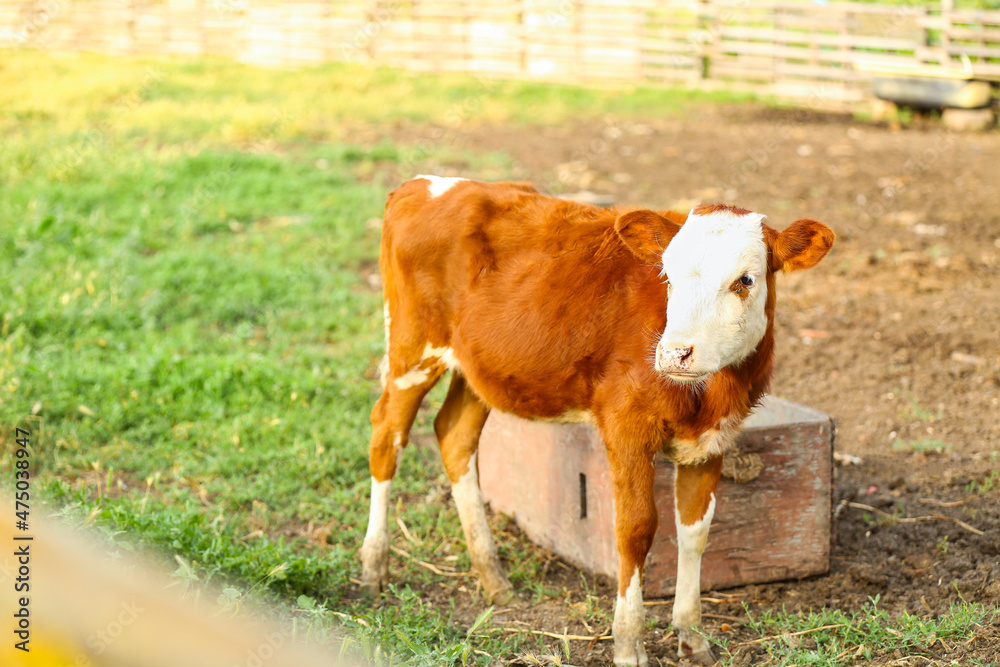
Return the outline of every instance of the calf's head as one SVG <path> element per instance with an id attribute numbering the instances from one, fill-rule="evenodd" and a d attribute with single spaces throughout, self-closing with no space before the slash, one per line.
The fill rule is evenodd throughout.
<path id="1" fill-rule="evenodd" d="M 739 363 L 752 354 L 766 333 L 772 311 L 767 308 L 769 289 L 773 289 L 773 274 L 780 270 L 790 271 L 810 268 L 820 261 L 832 246 L 835 235 L 826 225 L 810 219 L 797 220 L 780 233 L 763 223 L 764 215 L 739 208 L 719 205 L 706 205 L 693 208 L 683 224 L 679 225 L 653 211 L 639 210 L 621 215 L 614 225 L 619 238 L 640 259 L 662 267 L 662 275 L 667 285 L 666 326 L 656 348 L 655 368 L 677 382 L 696 382 L 725 367 Z"/>

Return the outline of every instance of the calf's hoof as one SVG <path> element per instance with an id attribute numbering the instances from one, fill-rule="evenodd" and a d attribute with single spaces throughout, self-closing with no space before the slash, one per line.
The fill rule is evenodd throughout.
<path id="1" fill-rule="evenodd" d="M 384 578 L 375 576 L 371 577 L 362 574 L 361 590 L 362 594 L 369 596 L 376 597 L 386 590 L 388 582 L 387 577 Z"/>
<path id="2" fill-rule="evenodd" d="M 388 570 L 388 547 L 384 548 L 377 542 L 370 544 L 367 540 L 361 550 L 362 567 L 361 588 L 363 593 L 376 596 L 386 590 L 389 581 Z"/>
<path id="3" fill-rule="evenodd" d="M 614 663 L 615 667 L 647 667 L 648 663 L 648 658 L 641 640 L 637 642 L 619 642 L 616 638 L 614 652 Z"/>
<path id="4" fill-rule="evenodd" d="M 383 570 L 376 568 L 370 568 L 366 565 L 363 569 L 361 580 L 361 590 L 363 594 L 377 596 L 388 588 L 388 572 L 387 568 Z"/>
<path id="5" fill-rule="evenodd" d="M 711 645 L 706 637 L 698 632 L 694 628 L 682 629 L 678 630 L 678 653 L 680 657 L 698 665 L 714 665 L 717 661 L 711 649 Z"/>
<path id="6" fill-rule="evenodd" d="M 508 606 L 515 607 L 519 606 L 520 601 L 513 586 L 498 565 L 493 567 L 475 568 L 482 586 L 484 597 L 492 604 L 498 606 Z"/>
<path id="7" fill-rule="evenodd" d="M 695 664 L 708 666 L 715 665 L 717 661 L 711 649 L 706 646 L 700 650 L 694 650 L 682 643 L 679 652 L 681 657 Z"/>
<path id="8" fill-rule="evenodd" d="M 527 606 L 526 602 L 519 597 L 511 585 L 507 587 L 491 594 L 487 591 L 484 595 L 491 604 L 499 607 L 522 608 Z"/>

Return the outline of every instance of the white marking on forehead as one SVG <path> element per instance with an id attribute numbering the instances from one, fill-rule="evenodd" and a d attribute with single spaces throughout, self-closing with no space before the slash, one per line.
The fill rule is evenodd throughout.
<path id="1" fill-rule="evenodd" d="M 663 267 L 668 276 L 676 267 L 698 277 L 711 275 L 717 277 L 738 270 L 749 268 L 760 270 L 764 266 L 754 267 L 734 266 L 740 262 L 744 262 L 755 254 L 760 254 L 759 261 L 766 259 L 766 247 L 761 224 L 765 216 L 759 213 L 735 214 L 726 210 L 703 215 L 694 214 L 693 210 L 663 253 Z"/>
<path id="2" fill-rule="evenodd" d="M 688 213 L 687 222 L 695 221 L 705 228 L 719 232 L 735 227 L 742 227 L 752 229 L 756 229 L 760 222 L 766 217 L 762 214 L 750 211 L 743 213 L 736 213 L 730 210 L 720 210 L 705 214 L 694 214 L 695 208 Z"/>
<path id="3" fill-rule="evenodd" d="M 468 179 L 457 177 L 443 177 L 431 175 L 417 175 L 415 179 L 425 179 L 429 181 L 428 192 L 430 198 L 434 198 L 444 193 L 459 182 L 468 180 Z"/>

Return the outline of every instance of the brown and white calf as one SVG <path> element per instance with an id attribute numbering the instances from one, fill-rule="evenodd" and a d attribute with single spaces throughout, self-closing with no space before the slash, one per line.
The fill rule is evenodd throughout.
<path id="1" fill-rule="evenodd" d="M 512 587 L 501 568 L 483 507 L 476 460 L 479 436 L 491 407 L 530 419 L 591 422 L 597 426 L 606 445 L 614 487 L 615 529 L 620 571 L 613 627 L 616 664 L 646 665 L 641 584 L 645 559 L 658 525 L 653 493 L 653 457 L 661 452 L 676 463 L 676 521 L 679 555 L 673 622 L 682 655 L 711 663 L 710 646 L 700 630 L 700 562 L 712 518 L 723 453 L 733 445 L 741 423 L 765 391 L 772 369 L 776 271 L 808 269 L 824 258 L 835 236 L 824 224 L 804 218 L 779 233 L 763 222 L 764 215 L 723 205 L 699 206 L 688 214 L 637 209 L 607 210 L 542 196 L 531 185 L 421 176 L 403 184 L 388 196 L 381 245 L 387 354 L 383 393 L 373 409 L 370 460 L 372 484 L 370 520 L 362 551 L 364 587 L 380 592 L 389 580 L 387 518 L 391 481 L 422 398 L 449 369 L 452 373 L 449 392 L 435 420 L 435 429 L 474 567 L 489 598 L 501 604 L 513 598 Z"/>

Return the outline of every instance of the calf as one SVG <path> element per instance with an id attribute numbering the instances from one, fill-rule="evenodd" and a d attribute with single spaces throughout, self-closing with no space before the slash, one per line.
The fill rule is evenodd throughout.
<path id="1" fill-rule="evenodd" d="M 681 655 L 706 663 L 714 662 L 707 639 L 700 632 L 700 561 L 713 515 L 723 454 L 733 445 L 742 422 L 764 393 L 772 370 L 776 271 L 811 268 L 825 256 L 835 239 L 830 228 L 805 218 L 779 233 L 763 222 L 764 215 L 724 205 L 699 206 L 687 214 L 630 208 L 607 210 L 542 196 L 530 185 L 418 176 L 388 196 L 381 245 L 386 341 L 383 393 L 372 411 L 370 520 L 362 551 L 364 588 L 377 592 L 388 582 L 387 515 L 391 482 L 422 397 L 451 369 L 451 385 L 434 425 L 473 564 L 488 597 L 500 605 L 510 601 L 514 592 L 500 565 L 480 495 L 476 457 L 480 433 L 491 407 L 530 419 L 591 422 L 598 428 L 606 445 L 614 489 L 615 529 L 620 568 L 613 628 L 615 664 L 646 665 L 641 584 L 645 559 L 658 524 L 653 493 L 653 458 L 659 451 L 676 463 L 676 523 L 679 555 L 673 622 Z"/>

